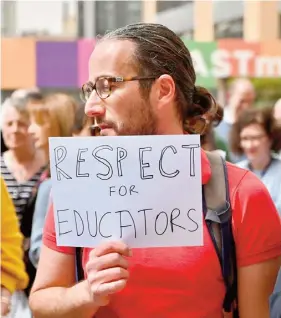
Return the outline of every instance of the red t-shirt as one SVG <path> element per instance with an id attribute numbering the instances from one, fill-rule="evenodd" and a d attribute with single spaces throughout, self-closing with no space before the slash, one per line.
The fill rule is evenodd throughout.
<path id="1" fill-rule="evenodd" d="M 173 317 L 182 318 L 220 318 L 222 314 L 222 306 L 225 290 L 220 264 L 206 226 L 204 226 L 204 246 L 196 247 L 152 248 L 143 248 L 133 249 L 133 255 L 130 259 L 130 275 L 127 285 L 124 290 L 112 296 L 110 304 L 106 307 L 101 307 L 95 316 L 99 318 L 169 318 Z M 238 267 L 262 262 L 281 255 L 281 220 L 266 188 L 252 173 L 228 163 L 229 188 L 233 213 L 232 223 L 237 255 Z M 52 206 L 48 214 L 44 230 L 43 241 L 46 246 L 56 251 L 68 254 L 74 254 L 76 249 L 68 247 L 57 247 L 56 242 L 53 211 Z M 206 154 L 202 151 L 202 183 L 206 184 L 210 178 L 211 170 Z M 86 264 L 89 256 L 90 248 L 85 248 L 83 252 L 83 267 Z"/>

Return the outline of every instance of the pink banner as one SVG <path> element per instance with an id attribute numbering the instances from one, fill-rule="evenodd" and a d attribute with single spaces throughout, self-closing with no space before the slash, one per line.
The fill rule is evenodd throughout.
<path id="1" fill-rule="evenodd" d="M 78 41 L 78 59 L 77 63 L 78 71 L 78 84 L 80 88 L 87 80 L 88 82 L 88 66 L 89 58 L 95 46 L 95 40 L 91 39 L 83 39 Z"/>

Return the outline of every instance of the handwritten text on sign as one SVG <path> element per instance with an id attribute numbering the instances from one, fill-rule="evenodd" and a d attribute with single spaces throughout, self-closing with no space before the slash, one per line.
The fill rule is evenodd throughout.
<path id="1" fill-rule="evenodd" d="M 50 155 L 52 182 L 53 186 L 54 214 L 57 240 L 57 244 L 61 246 L 71 246 L 94 247 L 106 240 L 122 240 L 132 247 L 200 246 L 203 242 L 200 137 L 193 135 L 175 135 L 171 136 L 96 137 L 60 138 L 50 138 Z"/>

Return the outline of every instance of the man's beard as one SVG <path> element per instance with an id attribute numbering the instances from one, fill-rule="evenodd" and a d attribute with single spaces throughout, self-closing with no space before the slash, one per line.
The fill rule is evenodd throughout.
<path id="1" fill-rule="evenodd" d="M 157 119 L 155 115 L 149 102 L 144 100 L 143 99 L 140 103 L 132 105 L 129 109 L 125 120 L 119 123 L 111 121 L 104 121 L 101 119 L 98 120 L 98 122 L 103 122 L 110 126 L 110 128 L 114 130 L 117 136 L 123 136 L 146 135 L 153 135 L 157 134 Z"/>

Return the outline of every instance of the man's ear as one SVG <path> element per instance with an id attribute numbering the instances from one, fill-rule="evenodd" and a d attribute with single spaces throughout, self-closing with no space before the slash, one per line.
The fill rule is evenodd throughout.
<path id="1" fill-rule="evenodd" d="M 162 75 L 156 80 L 156 98 L 158 99 L 158 103 L 160 103 L 162 105 L 170 103 L 174 100 L 175 94 L 175 84 L 174 80 L 170 75 L 166 74 Z"/>

